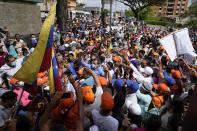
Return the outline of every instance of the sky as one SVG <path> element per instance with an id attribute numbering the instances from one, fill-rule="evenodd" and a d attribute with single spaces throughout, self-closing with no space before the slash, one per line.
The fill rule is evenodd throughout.
<path id="1" fill-rule="evenodd" d="M 101 0 L 76 0 L 80 3 L 84 3 L 86 7 L 101 7 Z M 116 0 L 112 0 L 114 1 L 112 7 L 112 12 L 119 11 L 124 11 L 130 9 L 128 7 L 123 4 L 116 1 Z M 197 0 L 189 0 L 188 6 L 190 6 L 192 2 L 193 2 L 197 1 Z M 109 4 L 105 4 L 105 8 L 108 9 L 110 9 L 110 5 Z"/>
<path id="2" fill-rule="evenodd" d="M 101 0 L 76 0 L 80 3 L 84 3 L 86 5 L 84 6 L 91 7 L 101 7 Z M 126 9 L 130 9 L 129 8 L 121 3 L 118 2 L 114 0 L 112 7 L 112 10 L 113 12 L 118 11 L 125 11 Z M 110 5 L 109 4 L 105 4 L 105 8 L 108 9 L 110 8 Z"/>

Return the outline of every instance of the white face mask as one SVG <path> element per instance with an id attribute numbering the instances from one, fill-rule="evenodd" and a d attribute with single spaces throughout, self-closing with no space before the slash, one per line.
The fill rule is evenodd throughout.
<path id="1" fill-rule="evenodd" d="M 10 65 L 13 67 L 17 66 L 16 65 L 16 61 L 13 61 Z"/>
<path id="2" fill-rule="evenodd" d="M 19 84 L 20 86 L 24 86 L 24 82 L 22 81 L 20 81 Z"/>

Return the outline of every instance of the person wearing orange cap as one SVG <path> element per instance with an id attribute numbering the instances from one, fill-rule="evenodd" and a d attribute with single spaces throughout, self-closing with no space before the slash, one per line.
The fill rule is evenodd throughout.
<path id="1" fill-rule="evenodd" d="M 119 56 L 115 56 L 114 58 L 113 56 L 113 61 L 116 62 L 121 62 L 121 57 Z"/>
<path id="2" fill-rule="evenodd" d="M 102 94 L 101 101 L 101 109 L 99 111 L 95 109 L 91 111 L 92 117 L 92 121 L 93 119 L 94 125 L 96 125 L 97 126 L 99 130 L 114 131 L 118 131 L 118 127 L 119 123 L 118 122 L 115 118 L 110 115 L 112 110 L 114 106 L 114 101 L 112 96 L 109 92 L 105 92 Z"/>
<path id="3" fill-rule="evenodd" d="M 163 82 L 159 84 L 154 84 L 151 90 L 150 91 L 151 95 L 154 96 L 161 95 L 167 93 L 169 93 L 170 90 L 166 83 Z"/>
<path id="4" fill-rule="evenodd" d="M 92 87 L 90 86 L 86 86 L 82 88 L 82 93 L 84 102 L 86 102 L 88 104 L 92 104 L 94 102 L 95 98 L 94 94 L 92 90 Z"/>
<path id="5" fill-rule="evenodd" d="M 48 78 L 46 72 L 40 72 L 39 74 L 38 72 L 37 79 L 37 85 L 40 86 L 46 85 L 46 84 L 48 80 Z"/>
<path id="6" fill-rule="evenodd" d="M 158 115 L 160 114 L 159 108 L 160 109 L 163 104 L 164 106 L 164 101 L 165 103 L 164 98 L 163 96 L 156 95 L 158 96 L 153 96 L 152 99 L 151 103 L 149 107 L 149 111 L 147 111 L 151 114 Z"/>
<path id="7" fill-rule="evenodd" d="M 182 76 L 180 71 L 178 70 L 173 70 L 175 69 L 171 70 L 171 75 L 172 73 L 173 78 L 178 79 L 180 79 Z"/>
<path id="8" fill-rule="evenodd" d="M 108 82 L 106 78 L 101 76 L 100 75 L 99 80 L 100 82 L 102 87 L 105 88 L 108 84 Z"/>
<path id="9" fill-rule="evenodd" d="M 103 90 L 101 86 L 101 84 L 98 77 L 96 75 L 93 71 L 87 68 L 84 68 L 84 71 L 88 74 L 92 76 L 96 84 L 97 85 L 91 89 L 94 90 L 96 86 L 96 91 L 94 94 L 95 98 L 92 104 L 88 103 L 89 104 L 85 105 L 85 110 L 90 111 L 93 109 L 95 109 L 100 110 L 101 100 L 101 95 L 103 94 Z M 91 97 L 93 94 L 91 93 L 94 93 L 90 91 Z M 82 87 L 82 91 L 83 89 L 85 87 Z"/>
<path id="10" fill-rule="evenodd" d="M 65 93 L 61 96 L 63 97 L 59 100 L 59 102 L 58 106 L 53 109 L 52 112 L 52 117 L 55 122 L 56 120 L 56 123 L 61 123 L 62 120 L 65 121 L 63 122 L 67 129 L 76 129 L 76 122 L 79 117 L 77 116 L 79 115 L 78 112 L 79 112 L 78 109 L 78 103 L 76 103 L 74 102 L 72 93 Z"/>

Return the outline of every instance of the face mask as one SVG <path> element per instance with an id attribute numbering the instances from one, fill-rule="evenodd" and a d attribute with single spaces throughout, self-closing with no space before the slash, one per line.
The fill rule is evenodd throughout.
<path id="1" fill-rule="evenodd" d="M 12 62 L 10 65 L 13 67 L 17 66 L 16 65 L 16 61 Z"/>
<path id="2" fill-rule="evenodd" d="M 37 44 L 37 39 L 36 38 L 32 38 L 32 44 Z"/>

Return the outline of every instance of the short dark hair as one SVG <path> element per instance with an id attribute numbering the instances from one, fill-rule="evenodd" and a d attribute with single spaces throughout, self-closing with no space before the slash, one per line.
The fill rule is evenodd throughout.
<path id="1" fill-rule="evenodd" d="M 161 126 L 161 118 L 159 116 L 155 115 L 151 115 L 147 121 L 146 125 L 145 128 L 146 126 L 146 131 L 157 131 Z"/>
<path id="2" fill-rule="evenodd" d="M 141 50 L 138 52 L 144 55 L 145 53 L 145 51 L 143 50 Z"/>
<path id="3" fill-rule="evenodd" d="M 17 33 L 16 35 L 15 33 L 15 38 L 18 34 L 19 36 L 21 35 Z"/>
<path id="4" fill-rule="evenodd" d="M 13 100 L 17 98 L 17 94 L 11 91 L 10 91 L 3 93 L 3 95 L 1 97 L 2 102 L 5 102 L 9 100 Z"/>
<path id="5" fill-rule="evenodd" d="M 5 62 L 9 62 L 10 59 L 15 57 L 11 56 L 13 55 L 6 55 L 5 60 Z"/>

